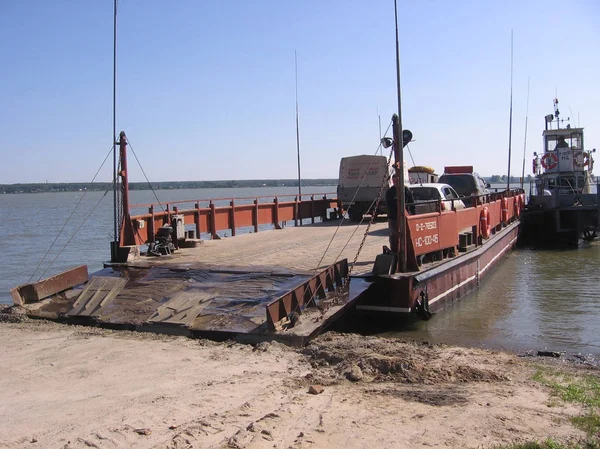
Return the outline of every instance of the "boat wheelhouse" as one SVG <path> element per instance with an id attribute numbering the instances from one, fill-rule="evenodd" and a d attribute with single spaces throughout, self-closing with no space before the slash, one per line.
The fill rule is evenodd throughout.
<path id="1" fill-rule="evenodd" d="M 545 117 L 545 129 L 543 133 L 543 153 L 535 153 L 532 166 L 535 179 L 531 184 L 528 205 L 523 217 L 524 228 L 521 238 L 527 243 L 563 243 L 576 244 L 582 239 L 589 240 L 596 239 L 598 232 L 598 209 L 599 205 L 597 183 L 592 172 L 594 164 L 593 154 L 596 150 L 587 151 L 584 146 L 584 128 L 573 128 L 568 124 L 562 129 L 558 102 L 555 98 L 554 102 L 555 112 Z M 556 121 L 556 127 L 551 126 Z"/>

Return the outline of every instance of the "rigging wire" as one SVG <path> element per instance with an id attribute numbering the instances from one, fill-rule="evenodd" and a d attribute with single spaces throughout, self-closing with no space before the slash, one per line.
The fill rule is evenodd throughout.
<path id="1" fill-rule="evenodd" d="M 128 138 L 127 142 L 133 154 L 147 182 L 149 187 L 157 201 L 163 212 L 165 212 L 165 210 L 157 196 L 157 195 L 150 182 L 134 150 L 130 140 Z"/>
<path id="2" fill-rule="evenodd" d="M 333 235 L 323 253 L 314 271 L 315 272 L 317 271 L 329 250 L 341 226 L 345 219 L 343 215 Z M 350 203 L 352 205 L 359 191 L 366 176 L 366 174 L 369 170 L 371 166 L 372 162 L 371 163 L 363 175 L 359 184 Z M 362 220 L 357 224 L 356 228 L 344 246 L 342 250 L 343 251 L 349 243 L 352 238 L 356 232 L 358 228 L 364 220 L 364 216 Z M 384 136 L 386 136 L 392 124 L 391 120 L 385 132 Z M 389 171 L 387 169 L 384 177 L 389 180 Z M 375 152 L 376 156 L 381 146 L 381 140 Z M 341 253 L 340 251 L 336 259 L 340 257 Z M 388 169 L 389 165 L 390 159 L 388 159 Z"/>
<path id="3" fill-rule="evenodd" d="M 349 276 L 356 262 L 361 251 L 371 226 L 375 218 L 375 213 L 373 213 L 364 234 L 358 250 L 351 265 L 349 269 L 348 276 Z M 387 170 L 382 181 L 379 192 L 377 196 L 373 201 L 371 205 L 372 210 L 375 211 L 379 205 L 385 184 L 389 181 L 390 177 L 389 169 Z M 364 221 L 364 217 L 363 217 L 351 235 L 342 249 L 339 253 L 335 260 L 337 261 L 345 249 L 348 245 L 358 229 L 359 225 Z M 393 147 L 391 147 L 390 152 L 387 163 L 387 167 L 390 167 L 393 151 Z"/>
<path id="4" fill-rule="evenodd" d="M 40 261 L 30 278 L 28 282 L 29 284 L 33 278 L 34 278 L 36 274 L 43 262 L 46 258 L 53 247 L 71 219 L 87 193 L 87 189 L 80 198 L 67 219 L 60 230 L 52 243 Z M 107 155 L 103 161 L 100 167 L 95 174 L 90 184 L 93 184 L 96 178 L 109 157 L 114 150 L 114 145 L 109 151 Z M 56 257 L 46 269 L 40 277 L 39 280 L 45 274 L 52 265 L 56 259 Z M 62 254 L 62 250 L 61 250 L 58 255 Z"/>
<path id="5" fill-rule="evenodd" d="M 69 239 L 63 246 L 59 252 L 52 261 L 46 270 L 42 274 L 39 279 L 41 279 L 48 270 L 57 259 L 83 226 L 87 221 L 91 215 L 97 208 L 108 193 L 111 189 L 107 189 L 91 211 L 88 213 L 83 221 L 77 228 Z"/>

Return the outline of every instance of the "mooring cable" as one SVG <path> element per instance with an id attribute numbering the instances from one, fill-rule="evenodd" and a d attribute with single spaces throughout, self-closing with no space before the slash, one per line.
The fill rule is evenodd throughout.
<path id="1" fill-rule="evenodd" d="M 328 252 L 345 218 L 342 214 L 342 216 L 339 223 L 322 256 L 313 272 L 315 274 Z M 352 205 L 360 189 L 368 171 L 368 168 L 363 175 L 351 201 Z M 344 247 L 345 248 L 362 222 L 364 221 L 364 216 L 356 227 L 350 238 Z M 391 120 L 383 136 L 386 136 L 392 124 Z M 375 156 L 379 150 L 381 146 L 381 140 L 375 152 Z M 372 161 L 369 165 L 369 169 L 371 167 Z M 341 252 L 337 257 L 340 258 Z M 388 168 L 389 166 L 389 159 L 388 161 Z"/>
<path id="2" fill-rule="evenodd" d="M 81 203 L 87 193 L 87 189 L 80 198 L 78 202 L 65 222 L 52 243 L 40 261 L 33 273 L 29 279 L 28 284 L 34 278 L 41 265 L 48 255 L 51 250 L 66 227 L 66 226 Z M 105 163 L 108 158 L 114 150 L 115 146 L 113 145 L 102 163 L 100 167 L 95 174 L 90 184 L 93 184 L 95 180 Z M 45 274 L 52 265 L 53 261 L 46 269 L 39 279 Z M 62 250 L 57 254 L 60 255 Z"/>
<path id="3" fill-rule="evenodd" d="M 348 279 L 356 263 L 364 245 L 366 238 L 373 223 L 375 219 L 375 212 L 380 202 L 384 187 L 390 178 L 389 169 L 391 162 L 392 155 L 393 151 L 393 146 L 390 150 L 390 154 L 387 161 L 387 168 L 380 186 L 380 189 L 376 198 L 371 204 L 371 207 L 373 207 L 373 212 L 370 220 L 364 233 L 360 244 L 356 254 L 347 274 Z M 336 260 L 340 257 L 342 253 L 350 242 L 357 230 L 359 225 L 361 224 L 364 219 L 364 216 L 363 218 L 349 238 L 337 257 Z"/>
<path id="4" fill-rule="evenodd" d="M 73 239 L 81 228 L 87 221 L 91 215 L 97 208 L 108 193 L 111 189 L 107 189 L 91 211 L 87 215 L 83 221 L 74 232 L 70 239 L 65 243 L 59 252 L 52 261 L 46 270 L 42 274 L 39 279 L 41 279 L 48 270 L 57 259 L 61 255 L 64 250 Z"/>
<path id="5" fill-rule="evenodd" d="M 134 150 L 130 140 L 128 138 L 127 142 L 132 151 L 135 158 L 147 182 L 149 187 L 157 201 L 163 212 L 165 212 L 165 210 L 157 196 L 145 172 Z"/>

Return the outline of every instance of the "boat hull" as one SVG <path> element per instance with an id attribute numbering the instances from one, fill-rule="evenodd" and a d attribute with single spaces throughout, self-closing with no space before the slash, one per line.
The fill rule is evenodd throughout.
<path id="1" fill-rule="evenodd" d="M 522 218 L 522 230 L 519 240 L 520 245 L 540 246 L 557 245 L 577 246 L 581 240 L 592 240 L 596 238 L 599 232 L 599 222 L 598 205 L 581 205 L 562 207 L 548 208 L 531 205 L 524 211 Z"/>
<path id="2" fill-rule="evenodd" d="M 371 287 L 358 299 L 356 309 L 361 312 L 408 315 L 413 313 L 422 314 L 423 311 L 436 312 L 461 299 L 476 289 L 502 259 L 516 244 L 519 231 L 519 221 L 509 224 L 475 249 L 443 261 L 428 269 L 417 272 L 378 276 L 374 278 Z"/>

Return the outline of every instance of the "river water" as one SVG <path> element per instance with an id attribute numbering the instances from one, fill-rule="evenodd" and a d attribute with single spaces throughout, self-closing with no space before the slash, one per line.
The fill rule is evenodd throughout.
<path id="1" fill-rule="evenodd" d="M 518 249 L 510 253 L 491 274 L 477 291 L 436 315 L 429 321 L 409 321 L 382 331 L 383 335 L 457 345 L 513 350 L 518 352 L 544 350 L 563 351 L 600 357 L 600 303 L 597 275 L 597 265 L 600 258 L 600 244 L 595 243 L 572 250 L 544 250 Z M 66 192 L 54 193 L 0 195 L 0 212 L 4 236 L 2 240 L 3 264 L 0 276 L 0 303 L 11 303 L 9 288 L 52 275 L 80 264 L 87 264 L 90 272 L 97 271 L 110 256 L 109 243 L 112 239 L 112 195 L 98 192 Z M 251 203 L 254 197 L 267 196 L 263 201 L 270 201 L 276 195 L 295 195 L 297 188 L 265 188 L 246 189 L 158 190 L 156 194 L 162 202 L 186 199 L 233 198 L 248 197 Z M 151 191 L 131 191 L 133 204 L 157 202 Z M 303 194 L 335 192 L 335 187 L 303 187 Z"/>

